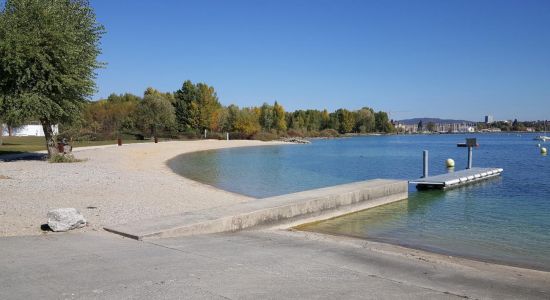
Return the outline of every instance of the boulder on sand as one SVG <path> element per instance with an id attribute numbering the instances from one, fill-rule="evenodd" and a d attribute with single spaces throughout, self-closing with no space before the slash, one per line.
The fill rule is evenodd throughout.
<path id="1" fill-rule="evenodd" d="M 86 225 L 86 221 L 83 215 L 79 211 L 74 208 L 60 208 L 58 209 L 51 210 L 47 213 L 48 221 L 48 225 L 52 231 L 59 232 L 67 231 L 73 229 L 82 227 Z"/>

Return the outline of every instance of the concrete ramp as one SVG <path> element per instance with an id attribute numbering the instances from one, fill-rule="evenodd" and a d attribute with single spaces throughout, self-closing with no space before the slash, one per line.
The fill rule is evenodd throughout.
<path id="1" fill-rule="evenodd" d="M 268 226 L 291 222 L 299 220 L 325 216 L 327 218 L 401 200 L 408 198 L 408 186 L 407 181 L 376 179 L 301 192 L 256 200 L 232 205 L 162 217 L 153 218 L 130 223 L 105 227 L 105 230 L 131 238 L 139 240 L 155 238 L 161 238 L 236 231 L 256 226 Z"/>

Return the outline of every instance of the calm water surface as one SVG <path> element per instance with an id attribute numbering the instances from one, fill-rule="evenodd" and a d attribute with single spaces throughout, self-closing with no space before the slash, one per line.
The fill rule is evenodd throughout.
<path id="1" fill-rule="evenodd" d="M 447 191 L 418 192 L 411 185 L 409 199 L 395 203 L 306 226 L 302 229 L 332 234 L 353 236 L 381 241 L 448 254 L 536 268 L 550 270 L 550 157 L 541 155 L 532 135 L 500 134 L 487 134 L 467 137 L 477 137 L 480 147 L 474 150 L 474 167 L 504 167 L 503 176 L 478 184 Z M 456 143 L 464 141 L 465 135 L 433 135 L 429 136 L 382 136 L 313 141 L 311 145 L 289 145 L 228 149 L 187 154 L 174 159 L 168 163 L 175 171 L 189 178 L 227 190 L 260 198 L 333 185 L 376 178 L 415 179 L 422 173 L 422 149 L 430 150 L 430 175 L 447 172 L 443 162 L 448 158 L 455 158 L 457 171 L 466 167 L 467 149 L 456 147 Z"/>

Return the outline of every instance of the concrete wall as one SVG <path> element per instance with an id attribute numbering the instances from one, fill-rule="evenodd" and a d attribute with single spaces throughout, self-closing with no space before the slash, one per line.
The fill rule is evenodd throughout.
<path id="1" fill-rule="evenodd" d="M 32 124 L 30 125 L 25 125 L 18 127 L 14 127 L 12 130 L 12 136 L 44 136 L 42 125 L 38 125 Z M 7 125 L 4 124 L 2 128 L 3 128 L 2 136 L 7 136 L 9 135 L 9 131 Z M 53 125 L 53 129 L 55 135 L 59 133 L 58 126 L 59 125 Z"/>
<path id="2" fill-rule="evenodd" d="M 106 230 L 132 238 L 139 239 L 160 238 L 212 233 L 236 231 L 259 226 L 277 226 L 290 223 L 309 222 L 313 220 L 327 218 L 352 212 L 408 198 L 408 185 L 407 181 L 377 179 L 301 192 L 251 201 L 234 205 L 157 218 L 126 224 L 105 227 Z"/>

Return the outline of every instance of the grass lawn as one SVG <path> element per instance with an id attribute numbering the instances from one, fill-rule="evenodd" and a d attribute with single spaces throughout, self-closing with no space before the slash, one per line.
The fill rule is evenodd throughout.
<path id="1" fill-rule="evenodd" d="M 4 137 L 0 137 L 2 141 L 2 145 L 0 145 L 0 155 L 18 153 L 33 152 L 35 151 L 46 150 L 45 141 L 45 137 Z M 118 142 L 115 140 L 106 140 L 104 141 L 87 141 L 75 142 L 71 143 L 73 147 L 78 147 L 93 146 L 115 144 Z M 124 144 L 132 143 L 151 142 L 148 140 L 123 140 Z"/>

